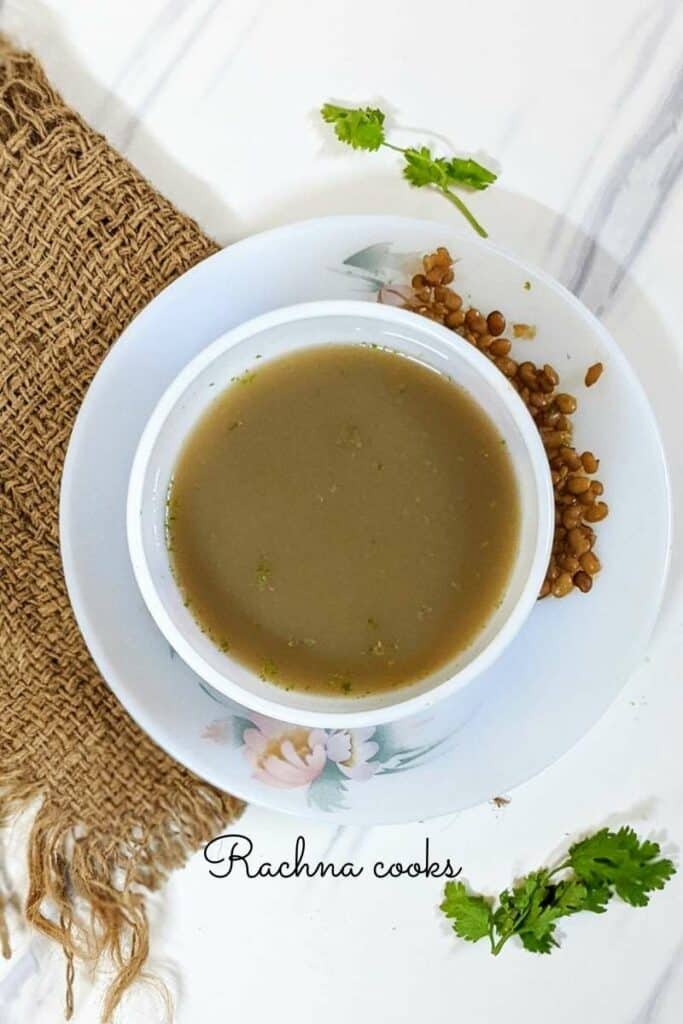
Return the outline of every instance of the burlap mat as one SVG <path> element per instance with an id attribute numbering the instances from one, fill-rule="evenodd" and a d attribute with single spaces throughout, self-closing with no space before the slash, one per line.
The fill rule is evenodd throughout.
<path id="1" fill-rule="evenodd" d="M 62 944 L 67 957 L 67 1017 L 72 1011 L 73 956 L 112 955 L 118 971 L 103 1008 L 106 1019 L 147 958 L 148 935 L 144 895 L 240 810 L 240 803 L 197 779 L 158 749 L 135 725 L 95 670 L 71 614 L 60 563 L 57 514 L 61 468 L 73 421 L 86 389 L 108 349 L 132 317 L 165 285 L 216 249 L 194 223 L 171 206 L 69 108 L 51 88 L 37 62 L 0 36 L 0 813 L 5 821 L 33 801 L 39 802 L 28 850 L 30 881 L 24 911 L 29 922 Z M 9 955 L 7 928 L 2 922 L 0 936 L 4 954 Z"/>

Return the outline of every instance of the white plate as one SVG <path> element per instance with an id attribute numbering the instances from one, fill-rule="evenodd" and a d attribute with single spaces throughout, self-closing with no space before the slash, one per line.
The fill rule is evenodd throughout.
<path id="1" fill-rule="evenodd" d="M 138 723 L 174 757 L 216 785 L 250 801 L 292 813 L 343 823 L 382 823 L 415 820 L 454 811 L 506 792 L 554 761 L 588 730 L 610 703 L 645 650 L 662 598 L 670 545 L 670 498 L 664 457 L 654 417 L 638 381 L 618 347 L 595 318 L 557 282 L 475 237 L 431 222 L 389 217 L 331 217 L 288 226 L 242 241 L 206 260 L 165 290 L 129 326 L 101 366 L 77 417 L 64 469 L 60 515 L 61 543 L 67 585 L 81 631 L 104 678 Z M 277 306 L 325 298 L 376 298 L 408 279 L 417 255 L 445 244 L 458 259 L 456 287 L 481 309 L 501 308 L 510 321 L 536 324 L 536 340 L 515 342 L 515 355 L 556 365 L 564 388 L 580 397 L 575 432 L 577 447 L 595 450 L 611 513 L 599 529 L 597 549 L 605 567 L 591 594 L 541 602 L 514 643 L 477 684 L 430 713 L 390 725 L 348 733 L 306 729 L 259 718 L 210 692 L 171 650 L 147 612 L 135 585 L 126 547 L 125 502 L 131 459 L 148 415 L 173 377 L 199 350 L 230 327 Z M 606 365 L 602 379 L 588 392 L 581 383 L 586 366 L 600 360 Z"/>

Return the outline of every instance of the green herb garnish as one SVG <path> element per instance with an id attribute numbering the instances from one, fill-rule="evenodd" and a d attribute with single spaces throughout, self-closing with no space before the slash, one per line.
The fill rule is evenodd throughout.
<path id="1" fill-rule="evenodd" d="M 342 430 L 337 441 L 338 446 L 349 449 L 359 449 L 363 447 L 363 439 L 359 428 L 354 424 L 346 424 Z"/>
<path id="2" fill-rule="evenodd" d="M 428 147 L 400 147 L 386 141 L 384 112 L 377 108 L 349 108 L 327 103 L 321 107 L 321 115 L 324 121 L 333 125 L 338 139 L 356 149 L 375 151 L 383 147 L 399 152 L 404 158 L 403 175 L 410 184 L 416 187 L 433 187 L 457 208 L 479 235 L 487 238 L 487 233 L 458 195 L 452 191 L 453 187 L 463 187 L 474 190 L 483 190 L 496 181 L 498 175 L 471 159 L 435 157 Z"/>
<path id="3" fill-rule="evenodd" d="M 300 640 L 294 637 L 290 637 L 287 643 L 288 647 L 292 648 L 301 645 L 305 647 L 310 649 L 316 646 L 317 642 L 314 638 L 303 638 Z"/>
<path id="4" fill-rule="evenodd" d="M 263 591 L 267 589 L 272 589 L 270 586 L 270 582 L 272 574 L 272 568 L 270 562 L 262 556 L 257 563 L 256 574 L 256 582 L 259 590 Z"/>
<path id="5" fill-rule="evenodd" d="M 603 829 L 570 847 L 567 857 L 555 868 L 538 870 L 525 876 L 513 888 L 504 890 L 499 896 L 497 908 L 486 896 L 470 892 L 462 881 L 451 881 L 446 884 L 440 909 L 452 922 L 453 929 L 460 938 L 474 942 L 488 936 L 492 955 L 497 955 L 512 936 L 517 935 L 526 951 L 549 954 L 558 943 L 555 934 L 557 920 L 582 911 L 603 913 L 614 894 L 636 908 L 648 904 L 651 892 L 662 888 L 676 870 L 671 860 L 659 858 L 660 848 L 657 843 L 639 839 L 631 827 L 624 827 L 615 832 Z M 566 874 L 560 879 L 555 878 L 562 872 Z"/>
<path id="6" fill-rule="evenodd" d="M 351 692 L 352 688 L 352 681 L 348 675 L 341 673 L 334 673 L 329 680 L 330 685 L 334 687 L 338 687 L 342 692 L 347 693 Z"/>
<path id="7" fill-rule="evenodd" d="M 347 108 L 329 103 L 325 103 L 321 109 L 321 115 L 326 122 L 334 124 L 335 132 L 339 140 L 350 145 L 355 149 L 375 151 L 386 144 L 384 127 L 385 115 L 380 108 Z"/>
<path id="8" fill-rule="evenodd" d="M 275 663 L 272 659 L 267 659 L 264 663 L 261 669 L 260 676 L 261 680 L 265 682 L 270 681 L 276 677 L 278 673 L 277 667 Z"/>

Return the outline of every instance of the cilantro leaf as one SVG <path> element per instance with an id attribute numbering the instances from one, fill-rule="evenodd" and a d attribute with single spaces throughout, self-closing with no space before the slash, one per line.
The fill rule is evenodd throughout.
<path id="1" fill-rule="evenodd" d="M 582 909 L 588 912 L 597 913 L 604 913 L 607 908 L 607 905 L 612 896 L 612 892 L 609 886 L 601 883 L 590 884 L 584 883 L 586 886 L 586 897 L 584 905 Z"/>
<path id="2" fill-rule="evenodd" d="M 417 187 L 433 185 L 441 189 L 448 189 L 450 185 L 463 186 L 482 191 L 496 180 L 496 175 L 472 159 L 434 157 L 429 149 L 424 146 L 419 148 L 408 148 L 404 150 L 406 165 L 403 170 L 404 177 L 412 184 Z"/>
<path id="3" fill-rule="evenodd" d="M 384 143 L 385 139 L 384 127 L 385 115 L 379 108 L 347 108 L 327 103 L 321 109 L 321 115 L 326 122 L 333 124 L 336 135 L 339 140 L 350 145 L 355 149 L 375 151 Z"/>
<path id="4" fill-rule="evenodd" d="M 408 148 L 404 150 L 406 164 L 402 171 L 404 176 L 413 186 L 420 187 L 428 185 L 434 185 L 443 189 L 448 187 L 450 181 L 449 177 L 448 162 L 443 158 L 434 158 L 428 148 L 423 146 L 419 149 L 413 148 Z"/>
<path id="5" fill-rule="evenodd" d="M 463 938 L 474 942 L 488 934 L 493 955 L 497 955 L 510 938 L 517 934 L 525 950 L 546 955 L 559 945 L 556 935 L 557 921 L 583 911 L 602 914 L 614 892 L 633 906 L 646 906 L 652 891 L 662 888 L 675 871 L 673 862 L 659 857 L 659 844 L 646 840 L 641 841 L 631 828 L 625 827 L 616 832 L 604 829 L 571 846 L 567 859 L 552 869 L 540 869 L 525 876 L 512 887 L 500 892 L 496 909 L 485 896 L 469 892 L 463 882 L 447 883 L 441 908 L 446 916 L 454 919 L 453 930 Z M 555 880 L 560 873 L 565 873 L 559 881 Z"/>
<path id="6" fill-rule="evenodd" d="M 552 899 L 554 907 L 557 912 L 556 917 L 570 915 L 586 909 L 589 891 L 585 884 L 574 879 L 570 878 L 561 881 L 552 887 Z M 607 900 L 610 894 L 607 893 Z"/>
<path id="7" fill-rule="evenodd" d="M 544 892 L 548 883 L 548 872 L 543 870 L 531 873 L 523 878 L 513 889 L 504 890 L 499 896 L 499 905 L 494 915 L 494 924 L 501 939 L 506 938 L 515 933 L 519 924 L 530 911 L 532 904 L 538 893 Z"/>
<path id="8" fill-rule="evenodd" d="M 519 937 L 523 946 L 527 951 L 542 954 L 550 954 L 554 948 L 559 946 L 559 944 L 554 936 L 555 925 L 551 918 L 546 928 L 537 924 L 535 928 L 521 929 L 519 933 Z"/>
<path id="9" fill-rule="evenodd" d="M 649 895 L 652 891 L 661 889 L 675 871 L 673 863 L 666 859 L 657 859 L 660 852 L 659 844 L 647 840 L 641 841 L 631 827 L 623 827 L 615 833 L 605 828 L 570 847 L 569 862 L 577 876 L 588 883 L 613 886 L 619 896 L 632 906 L 645 906 L 649 901 Z"/>
<path id="10" fill-rule="evenodd" d="M 415 187 L 432 186 L 457 208 L 478 234 L 486 238 L 486 232 L 459 196 L 452 190 L 452 186 L 483 190 L 496 181 L 497 175 L 472 159 L 435 157 L 427 146 L 403 148 L 386 141 L 384 112 L 377 108 L 367 107 L 349 108 L 327 102 L 319 110 L 324 121 L 333 125 L 338 139 L 356 149 L 375 151 L 383 146 L 403 154 L 404 160 L 403 177 Z"/>
<path id="11" fill-rule="evenodd" d="M 447 171 L 450 183 L 468 187 L 477 190 L 485 189 L 497 180 L 497 175 L 472 159 L 453 158 L 447 162 Z"/>
<path id="12" fill-rule="evenodd" d="M 489 934 L 492 922 L 491 905 L 483 896 L 469 892 L 464 883 L 451 881 L 446 884 L 444 891 L 444 898 L 440 908 L 446 917 L 452 920 L 452 928 L 458 936 L 468 941 L 475 942 Z"/>
<path id="13" fill-rule="evenodd" d="M 556 921 L 560 918 L 585 910 L 601 911 L 610 895 L 609 889 L 590 890 L 585 884 L 574 879 L 563 880 L 558 883 L 552 883 L 547 869 L 528 874 L 511 890 L 506 890 L 499 895 L 499 906 L 494 915 L 494 923 L 499 938 L 493 949 L 497 953 L 511 935 L 517 934 L 526 949 L 533 952 L 548 953 L 558 944 L 554 936 Z"/>
<path id="14" fill-rule="evenodd" d="M 495 180 L 495 175 L 474 161 L 433 157 L 428 147 L 410 148 L 402 150 L 406 161 L 403 171 L 404 178 L 415 187 L 433 186 L 458 209 L 479 235 L 487 238 L 487 233 L 462 200 L 451 189 L 450 185 L 465 185 L 479 189 L 486 188 L 491 180 Z"/>
<path id="15" fill-rule="evenodd" d="M 554 947 L 559 945 L 555 937 L 556 923 L 558 919 L 571 915 L 587 908 L 588 890 L 584 884 L 573 879 L 568 879 L 547 887 L 544 892 L 537 890 L 538 894 L 519 932 L 520 940 L 527 950 L 544 954 L 550 953 Z"/>
<path id="16" fill-rule="evenodd" d="M 497 953 L 512 934 L 518 934 L 523 945 L 530 951 L 548 954 L 557 943 L 554 937 L 555 923 L 558 918 L 574 913 L 583 908 L 587 893 L 585 885 L 569 880 L 555 884 L 550 881 L 550 874 L 546 869 L 529 874 L 511 890 L 506 890 L 500 894 L 498 908 L 494 916 L 494 921 L 499 938 L 493 950 Z"/>

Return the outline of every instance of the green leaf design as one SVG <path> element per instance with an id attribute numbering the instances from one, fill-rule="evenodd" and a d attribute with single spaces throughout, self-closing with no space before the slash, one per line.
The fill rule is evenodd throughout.
<path id="1" fill-rule="evenodd" d="M 234 702 L 229 699 L 202 680 L 198 680 L 199 688 L 214 702 L 226 707 L 233 708 L 236 706 Z"/>
<path id="2" fill-rule="evenodd" d="M 328 759 L 322 772 L 310 785 L 308 791 L 308 803 L 326 812 L 346 808 L 345 798 L 347 794 L 346 784 L 347 780 L 334 761 Z"/>
<path id="3" fill-rule="evenodd" d="M 393 732 L 391 726 L 378 726 L 372 737 L 373 741 L 377 742 L 379 749 L 371 760 L 373 762 L 379 762 L 382 766 L 377 774 L 390 774 L 399 773 L 413 767 L 417 767 L 419 762 L 426 758 L 444 744 L 449 737 L 445 737 L 432 743 L 417 747 L 407 748 L 402 746 L 397 742 Z"/>
<path id="4" fill-rule="evenodd" d="M 390 726 L 386 726 L 378 725 L 370 739 L 378 745 L 378 749 L 371 760 L 375 762 L 379 761 L 383 765 L 401 753 L 403 749 L 396 742 L 393 730 Z"/>
<path id="5" fill-rule="evenodd" d="M 232 722 L 233 728 L 233 733 L 235 740 L 238 745 L 244 745 L 244 734 L 247 729 L 255 728 L 254 724 L 247 718 L 239 716 L 233 716 Z"/>

